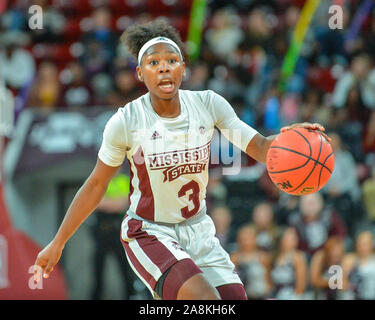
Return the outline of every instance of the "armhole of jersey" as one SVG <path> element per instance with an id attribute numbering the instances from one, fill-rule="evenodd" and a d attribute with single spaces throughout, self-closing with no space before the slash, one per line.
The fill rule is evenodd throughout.
<path id="1" fill-rule="evenodd" d="M 126 142 L 127 140 L 126 153 L 132 148 L 129 145 L 130 143 L 128 134 L 127 129 L 125 125 L 126 121 L 124 111 L 124 109 L 120 109 L 120 114 L 121 122 L 125 139 Z M 129 107 L 131 103 L 128 104 L 123 107 L 124 108 L 125 108 Z"/>
<path id="2" fill-rule="evenodd" d="M 212 100 L 214 92 L 211 90 L 206 90 L 207 94 L 206 101 L 201 102 L 206 106 L 207 111 L 210 115 L 213 122 L 214 127 L 215 127 L 218 129 L 216 125 L 217 120 L 214 115 L 215 112 L 214 107 L 212 103 Z"/>

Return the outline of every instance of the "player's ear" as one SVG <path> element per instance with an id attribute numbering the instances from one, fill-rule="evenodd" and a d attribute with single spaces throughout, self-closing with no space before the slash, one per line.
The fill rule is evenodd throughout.
<path id="1" fill-rule="evenodd" d="M 136 70 L 138 78 L 142 83 L 143 81 L 143 76 L 141 68 L 138 66 L 137 65 Z"/>

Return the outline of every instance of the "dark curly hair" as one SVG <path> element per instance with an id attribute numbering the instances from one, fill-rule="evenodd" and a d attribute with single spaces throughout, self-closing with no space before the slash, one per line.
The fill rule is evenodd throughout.
<path id="1" fill-rule="evenodd" d="M 143 45 L 148 41 L 156 37 L 161 36 L 168 38 L 174 41 L 179 47 L 182 52 L 183 45 L 178 31 L 173 27 L 169 25 L 162 19 L 157 19 L 146 24 L 139 25 L 133 25 L 126 29 L 122 35 L 120 41 L 125 44 L 129 51 L 135 58 L 137 61 L 138 54 Z"/>

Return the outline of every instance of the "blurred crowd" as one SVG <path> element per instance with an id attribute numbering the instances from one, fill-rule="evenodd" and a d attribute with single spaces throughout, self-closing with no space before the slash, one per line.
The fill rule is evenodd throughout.
<path id="1" fill-rule="evenodd" d="M 265 135 L 277 133 L 282 126 L 294 122 L 318 122 L 326 127 L 335 155 L 335 166 L 331 179 L 320 193 L 298 198 L 279 192 L 269 179 L 264 169 L 244 155 L 242 177 L 227 177 L 212 165 L 207 199 L 209 212 L 215 223 L 219 240 L 230 254 L 251 299 L 275 298 L 280 299 L 375 299 L 375 255 L 373 250 L 375 226 L 375 10 L 370 11 L 354 41 L 349 41 L 346 36 L 361 1 L 353 0 L 344 1 L 343 30 L 331 30 L 328 26 L 330 1 L 322 1 L 307 32 L 296 68 L 284 90 L 280 92 L 281 68 L 305 0 L 231 0 L 210 0 L 208 4 L 200 56 L 197 61 L 188 61 L 186 78 L 182 89 L 199 90 L 211 89 L 222 95 L 230 102 L 241 119 Z M 0 16 L 0 73 L 15 100 L 17 114 L 28 108 L 51 110 L 62 108 L 104 106 L 116 109 L 147 91 L 135 76 L 136 63 L 118 39 L 129 24 L 147 22 L 161 15 L 177 28 L 186 42 L 191 1 L 163 0 L 36 0 L 31 2 L 43 7 L 43 30 L 30 30 L 28 26 L 30 0 L 14 0 Z M 333 280 L 336 272 L 331 266 L 342 266 L 342 282 Z"/>

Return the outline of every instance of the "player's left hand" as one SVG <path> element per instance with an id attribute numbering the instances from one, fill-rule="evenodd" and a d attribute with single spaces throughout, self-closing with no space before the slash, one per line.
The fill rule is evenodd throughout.
<path id="1" fill-rule="evenodd" d="M 308 122 L 305 122 L 301 123 L 297 123 L 287 126 L 282 127 L 280 131 L 283 132 L 284 132 L 291 129 L 300 127 L 308 129 L 315 130 L 319 131 L 330 143 L 331 139 L 331 138 L 324 133 L 325 129 L 322 125 L 318 123 L 314 123 L 312 124 Z"/>

